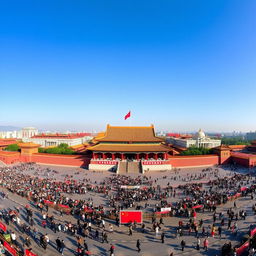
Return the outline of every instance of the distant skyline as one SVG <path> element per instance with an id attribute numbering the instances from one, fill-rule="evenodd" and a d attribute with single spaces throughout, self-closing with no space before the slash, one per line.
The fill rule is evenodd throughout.
<path id="1" fill-rule="evenodd" d="M 224 0 L 207 1 L 199 0 L 128 1 L 101 1 L 95 2 L 86 0 L 68 1 L 47 0 L 42 2 L 29 0 L 19 1 L 2 1 L 0 11 L 0 89 L 1 94 L 0 125 L 9 125 L 21 127 L 32 126 L 42 129 L 57 130 L 105 130 L 107 124 L 146 126 L 154 123 L 156 130 L 179 131 L 195 131 L 201 128 L 208 132 L 256 131 L 256 125 L 256 0 Z M 132 113 L 131 119 L 124 121 L 124 117 L 130 109 Z"/>

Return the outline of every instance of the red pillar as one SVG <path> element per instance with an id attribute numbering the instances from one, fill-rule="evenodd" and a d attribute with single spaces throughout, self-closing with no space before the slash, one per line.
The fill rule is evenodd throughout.
<path id="1" fill-rule="evenodd" d="M 112 152 L 112 160 L 115 160 L 115 156 Z"/>
<path id="2" fill-rule="evenodd" d="M 157 154 L 154 155 L 155 160 L 157 160 Z"/>
<path id="3" fill-rule="evenodd" d="M 136 154 L 136 160 L 139 161 L 139 154 Z"/>
<path id="4" fill-rule="evenodd" d="M 121 157 L 121 159 L 124 160 L 124 154 L 122 152 Z"/>
<path id="5" fill-rule="evenodd" d="M 96 159 L 95 154 L 93 151 L 93 159 Z"/>
<path id="6" fill-rule="evenodd" d="M 167 160 L 168 158 L 167 153 L 164 153 L 164 159 Z"/>
<path id="7" fill-rule="evenodd" d="M 103 153 L 103 154 L 103 158 L 105 161 L 106 157 L 105 153 Z"/>
<path id="8" fill-rule="evenodd" d="M 148 160 L 148 153 L 146 153 L 146 160 Z"/>

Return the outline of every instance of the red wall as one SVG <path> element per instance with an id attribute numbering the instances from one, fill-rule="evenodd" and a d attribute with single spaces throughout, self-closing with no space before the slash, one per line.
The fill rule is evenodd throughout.
<path id="1" fill-rule="evenodd" d="M 6 164 L 10 164 L 18 162 L 33 162 L 45 164 L 61 165 L 72 166 L 83 167 L 87 167 L 90 161 L 91 160 L 83 155 L 65 155 L 45 154 L 35 153 L 37 154 L 27 155 L 21 154 L 18 152 L 7 152 L 1 151 L 0 154 L 0 161 L 4 162 Z"/>
<path id="2" fill-rule="evenodd" d="M 232 159 L 233 163 L 247 167 L 249 167 L 249 157 L 248 159 L 239 157 L 232 156 Z"/>
<path id="3" fill-rule="evenodd" d="M 0 151 L 0 161 L 1 161 L 7 164 L 10 164 L 18 162 L 34 162 L 43 164 L 64 165 L 68 166 L 87 167 L 91 159 L 83 155 L 61 155 L 41 153 L 32 154 L 31 156 L 27 155 L 22 155 L 18 152 L 10 152 Z M 204 156 L 169 156 L 168 161 L 173 167 L 191 167 L 204 166 L 217 165 L 219 162 L 219 155 L 206 155 Z M 247 159 L 232 155 L 232 160 L 238 164 L 247 167 L 252 166 L 256 166 L 256 158 L 254 157 Z"/>
<path id="4" fill-rule="evenodd" d="M 0 161 L 4 162 L 6 164 L 12 164 L 20 161 L 20 153 L 18 152 L 7 152 L 1 151 L 0 154 Z"/>
<path id="5" fill-rule="evenodd" d="M 203 166 L 218 165 L 219 161 L 219 156 L 217 155 L 210 155 L 204 156 L 170 156 L 168 160 L 173 167 L 190 167 Z"/>
<path id="6" fill-rule="evenodd" d="M 38 153 L 31 155 L 31 162 L 41 163 L 45 164 L 64 165 L 82 167 L 87 167 L 90 161 L 90 159 L 82 155 L 65 155 L 47 154 L 43 153 L 43 154 Z"/>
<path id="7" fill-rule="evenodd" d="M 228 164 L 229 164 L 231 160 L 231 157 L 230 152 L 225 152 L 229 155 L 223 155 L 223 152 L 222 154 L 219 158 L 219 163 L 220 165 L 225 164 L 223 165 Z"/>

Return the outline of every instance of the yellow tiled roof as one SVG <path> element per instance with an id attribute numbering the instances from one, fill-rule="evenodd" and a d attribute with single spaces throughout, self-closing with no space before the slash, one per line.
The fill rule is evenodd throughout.
<path id="1" fill-rule="evenodd" d="M 117 126 L 112 126 L 108 125 L 107 128 L 106 133 L 105 131 L 104 136 L 102 133 L 95 137 L 95 140 L 101 142 L 122 142 L 120 141 L 127 142 L 161 142 L 164 140 L 155 136 L 154 127 L 153 125 L 152 125 L 148 127 L 131 127 L 123 126 L 125 127 Z"/>
<path id="2" fill-rule="evenodd" d="M 172 150 L 172 149 L 164 145 L 159 143 L 160 144 L 102 144 L 100 143 L 98 144 L 87 148 L 87 150 L 95 151 L 110 152 L 167 152 Z"/>

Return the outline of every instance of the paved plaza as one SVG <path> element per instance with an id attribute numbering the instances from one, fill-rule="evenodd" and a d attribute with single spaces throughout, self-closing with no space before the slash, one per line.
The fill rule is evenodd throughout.
<path id="1" fill-rule="evenodd" d="M 108 242 L 102 243 L 101 233 L 105 231 L 103 227 L 89 218 L 84 221 L 91 224 L 85 237 L 79 234 L 81 247 L 88 246 L 88 255 L 111 255 L 110 248 L 114 244 L 114 255 L 119 256 L 141 255 L 145 256 L 156 255 L 162 256 L 177 255 L 220 255 L 222 245 L 231 241 L 232 246 L 238 244 L 243 236 L 247 234 L 250 225 L 256 222 L 255 214 L 252 207 L 255 203 L 254 192 L 217 206 L 216 212 L 207 210 L 197 213 L 195 221 L 204 220 L 197 236 L 194 231 L 185 228 L 181 236 L 176 232 L 181 220 L 185 227 L 190 218 L 183 215 L 174 214 L 175 216 L 162 218 L 158 234 L 154 228 L 151 217 L 144 219 L 144 233 L 141 224 L 132 229 L 132 235 L 129 235 L 129 226 L 116 225 L 116 221 L 105 218 L 105 230 Z M 3 194 L 0 198 L 0 205 L 2 212 L 13 210 L 19 211 L 20 223 L 10 221 L 7 226 L 9 232 L 13 231 L 17 236 L 17 245 L 24 248 L 32 248 L 32 252 L 38 255 L 60 255 L 56 246 L 57 237 L 64 241 L 65 247 L 62 255 L 86 255 L 86 251 L 77 254 L 78 243 L 77 238 L 77 232 L 71 232 L 63 230 L 54 232 L 47 222 L 45 229 L 42 225 L 45 209 L 41 212 L 33 201 L 13 193 L 2 184 L 0 190 Z M 247 169 L 235 169 L 213 167 L 207 170 L 203 168 L 195 168 L 145 174 L 151 186 L 156 188 L 173 187 L 172 193 L 168 194 L 165 199 L 168 204 L 175 206 L 177 202 L 187 197 L 182 188 L 178 188 L 179 185 L 202 183 L 202 190 L 214 193 L 216 188 L 210 188 L 209 181 L 225 178 L 230 179 L 238 173 L 249 177 L 232 186 L 249 186 L 255 183 L 255 178 L 249 174 Z M 75 180 L 77 184 L 82 183 L 98 186 L 116 176 L 110 172 L 94 172 L 79 168 L 73 168 L 33 165 L 21 168 L 20 174 L 51 182 Z M 65 198 L 77 200 L 84 200 L 95 207 L 101 205 L 105 211 L 109 211 L 113 208 L 110 204 L 111 199 L 117 196 L 113 184 L 109 183 L 111 189 L 106 193 L 100 193 L 96 191 L 88 191 L 84 194 L 65 192 L 60 192 Z M 49 207 L 47 214 L 53 217 L 55 222 L 63 225 L 70 223 L 76 226 L 80 217 L 71 214 L 67 215 Z M 138 200 L 129 209 L 141 209 L 149 215 L 154 211 L 163 199 L 155 196 L 146 201 Z M 227 210 L 232 208 L 235 213 L 247 212 L 245 220 L 238 215 L 237 220 L 233 220 L 229 230 Z M 211 232 L 213 223 L 219 228 L 222 219 L 225 220 L 220 238 L 217 231 L 213 238 Z M 40 236 L 46 235 L 50 238 L 46 250 L 39 244 Z M 33 211 L 33 225 L 28 221 L 26 207 Z M 208 252 L 203 249 L 203 244 L 206 237 L 209 242 Z M 31 228 L 31 232 L 24 232 L 21 227 L 24 224 Z M 186 244 L 183 252 L 181 248 L 182 239 Z M 24 240 L 28 237 L 31 242 L 28 246 Z M 99 230 L 99 237 L 95 238 L 95 230 Z M 141 251 L 136 247 L 139 238 Z M 19 166 L 9 168 L 15 168 L 15 172 L 19 173 Z M 35 239 L 32 234 L 34 228 L 37 234 Z M 156 218 L 155 222 L 159 223 L 161 218 Z M 195 247 L 200 241 L 199 250 Z M 137 175 L 133 175 L 131 179 L 136 179 Z M 235 222 L 235 230 L 231 227 Z"/>

